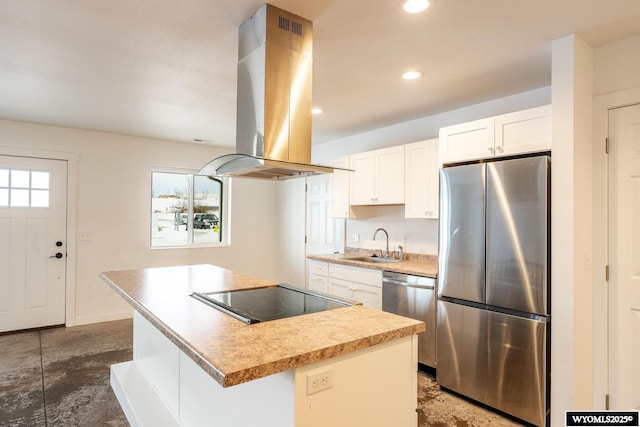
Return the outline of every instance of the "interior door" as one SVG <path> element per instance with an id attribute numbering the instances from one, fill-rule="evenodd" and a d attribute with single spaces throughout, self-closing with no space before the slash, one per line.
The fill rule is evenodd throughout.
<path id="1" fill-rule="evenodd" d="M 334 246 L 334 237 L 333 220 L 329 216 L 331 191 L 330 178 L 328 174 L 312 176 L 307 178 L 307 226 L 306 255 L 332 253 Z"/>
<path id="2" fill-rule="evenodd" d="M 66 161 L 22 157 L 0 156 L 0 332 L 65 324 L 66 246 L 66 213 L 67 165 Z"/>
<path id="3" fill-rule="evenodd" d="M 609 115 L 609 211 L 609 260 L 610 270 L 609 293 L 609 380 L 610 408 L 615 409 L 640 409 L 640 328 L 640 104 L 612 110 Z"/>

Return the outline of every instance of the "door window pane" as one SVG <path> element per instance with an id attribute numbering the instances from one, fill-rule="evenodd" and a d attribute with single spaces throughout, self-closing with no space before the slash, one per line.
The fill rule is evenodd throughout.
<path id="1" fill-rule="evenodd" d="M 11 207 L 29 207 L 29 190 L 23 189 L 11 189 L 10 196 L 10 203 Z"/>
<path id="2" fill-rule="evenodd" d="M 9 203 L 9 190 L 7 189 L 0 188 L 0 207 L 8 207 Z"/>
<path id="3" fill-rule="evenodd" d="M 29 175 L 30 175 L 29 171 L 21 170 L 11 170 L 11 187 L 16 188 L 29 188 Z"/>
<path id="4" fill-rule="evenodd" d="M 7 169 L 0 169 L 0 187 L 9 187 L 9 170 Z"/>
<path id="5" fill-rule="evenodd" d="M 31 188 L 38 189 L 49 189 L 49 172 L 43 172 L 31 171 Z"/>

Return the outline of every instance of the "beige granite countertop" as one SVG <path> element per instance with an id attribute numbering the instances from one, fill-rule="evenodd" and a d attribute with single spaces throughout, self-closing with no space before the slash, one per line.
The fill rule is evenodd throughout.
<path id="1" fill-rule="evenodd" d="M 367 268 L 381 270 L 391 271 L 401 273 L 437 278 L 437 273 L 438 265 L 437 256 L 430 255 L 408 254 L 404 260 L 398 262 L 382 263 L 376 263 L 354 260 L 353 257 L 368 256 L 374 251 L 358 250 L 349 250 L 344 253 L 338 254 L 308 255 L 308 258 L 315 260 Z"/>
<path id="2" fill-rule="evenodd" d="M 272 321 L 248 325 L 191 297 L 192 291 L 205 292 L 272 286 L 276 283 L 211 265 L 195 265 L 106 272 L 99 276 L 160 331 L 224 387 L 231 386 L 369 347 L 424 331 L 426 325 L 422 322 L 362 306 L 353 306 Z"/>

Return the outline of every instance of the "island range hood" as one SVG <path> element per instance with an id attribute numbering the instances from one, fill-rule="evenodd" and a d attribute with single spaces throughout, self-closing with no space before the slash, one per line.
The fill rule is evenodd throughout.
<path id="1" fill-rule="evenodd" d="M 311 156 L 312 22 L 266 3 L 248 20 L 239 28 L 236 153 L 218 157 L 203 167 L 199 173 L 212 176 L 239 176 L 264 179 L 286 179 L 334 172 L 332 167 L 310 164 Z"/>

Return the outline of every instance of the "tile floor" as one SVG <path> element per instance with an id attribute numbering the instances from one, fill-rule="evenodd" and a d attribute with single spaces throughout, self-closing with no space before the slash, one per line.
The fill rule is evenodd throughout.
<path id="1" fill-rule="evenodd" d="M 132 359 L 132 320 L 123 320 L 92 325 L 24 332 L 0 336 L 0 426 L 65 426 L 128 426 L 127 422 L 109 385 L 109 365 Z M 484 409 L 439 389 L 436 383 L 428 376 L 419 375 L 418 405 L 419 427 L 515 426 L 520 425 L 491 411 Z"/>

